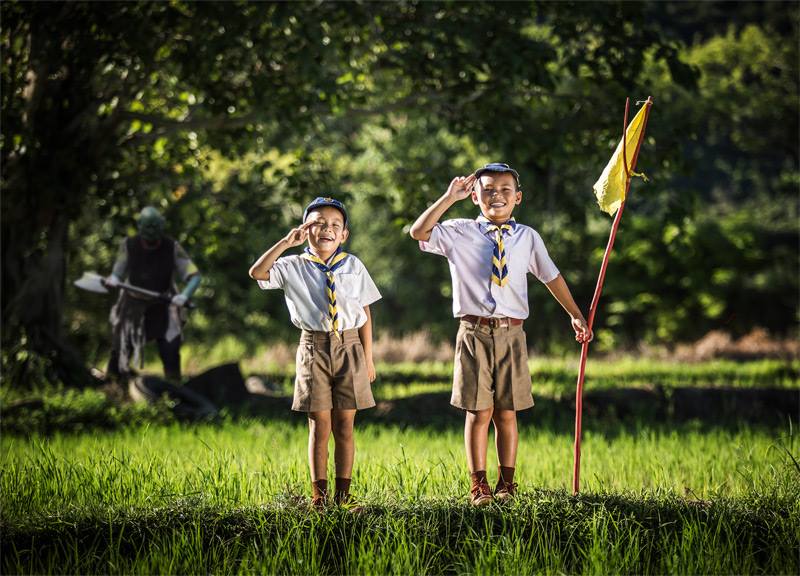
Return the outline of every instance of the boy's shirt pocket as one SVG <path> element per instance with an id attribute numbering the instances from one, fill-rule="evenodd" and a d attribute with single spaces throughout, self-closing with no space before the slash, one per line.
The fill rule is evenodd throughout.
<path id="1" fill-rule="evenodd" d="M 358 273 L 336 272 L 335 277 L 337 300 L 339 296 L 345 297 L 349 300 L 354 300 L 357 304 L 360 300 L 361 286 L 359 275 Z"/>

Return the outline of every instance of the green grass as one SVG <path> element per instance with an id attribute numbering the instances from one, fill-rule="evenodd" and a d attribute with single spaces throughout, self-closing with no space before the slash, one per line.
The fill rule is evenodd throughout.
<path id="1" fill-rule="evenodd" d="M 269 422 L 245 421 L 193 426 L 178 425 L 131 428 L 101 435 L 57 435 L 47 440 L 4 437 L 0 442 L 3 465 L 0 481 L 4 517 L 24 519 L 33 513 L 52 514 L 65 503 L 86 510 L 98 507 L 96 513 L 119 507 L 145 508 L 174 498 L 197 495 L 214 505 L 253 506 L 268 502 L 282 494 L 307 494 L 306 450 L 307 432 L 303 418 L 298 415 L 293 421 Z M 793 492 L 787 476 L 792 470 L 784 448 L 796 453 L 800 447 L 796 438 L 776 430 L 705 430 L 693 424 L 655 428 L 641 425 L 633 429 L 587 430 L 583 442 L 583 488 L 590 492 L 672 493 L 705 499 L 766 495 L 784 498 Z M 467 493 L 469 476 L 465 473 L 461 429 L 399 428 L 368 424 L 357 427 L 358 464 L 353 478 L 361 494 L 371 501 L 394 502 Z M 571 431 L 560 433 L 528 426 L 522 428 L 517 471 L 523 486 L 560 490 L 569 487 L 572 458 Z M 490 450 L 489 470 L 497 469 Z"/>
<path id="2" fill-rule="evenodd" d="M 156 424 L 166 424 L 176 421 L 171 410 L 172 405 L 166 398 L 155 404 L 117 403 L 110 400 L 101 391 L 92 389 L 78 390 L 46 387 L 32 391 L 22 391 L 1 387 L 0 392 L 0 404 L 4 409 L 0 419 L 0 428 L 4 432 L 20 434 L 50 434 L 58 431 L 87 432 L 99 429 L 108 430 L 148 422 Z M 27 400 L 33 405 L 29 407 L 17 408 L 10 408 L 15 402 L 23 402 Z"/>
<path id="3" fill-rule="evenodd" d="M 37 551 L 32 553 L 25 540 L 13 532 L 4 542 L 3 568 L 8 571 L 70 573 L 249 573 L 350 574 L 561 573 L 683 573 L 696 574 L 745 573 L 796 574 L 796 535 L 792 528 L 798 512 L 784 504 L 764 503 L 768 510 L 751 509 L 748 504 L 724 502 L 703 508 L 674 499 L 646 500 L 607 496 L 571 498 L 564 494 L 538 491 L 503 509 L 472 510 L 462 505 L 434 502 L 412 507 L 376 506 L 357 516 L 336 510 L 323 515 L 310 514 L 303 509 L 282 506 L 236 509 L 213 507 L 191 502 L 157 508 L 146 515 L 71 521 L 56 531 L 38 533 Z"/>
<path id="4" fill-rule="evenodd" d="M 767 359 L 742 362 L 731 360 L 717 360 L 681 363 L 636 356 L 606 357 L 590 353 L 586 367 L 586 389 L 613 389 L 623 387 L 642 388 L 691 386 L 748 388 L 761 387 L 800 388 L 800 360 Z M 294 370 L 294 363 L 283 366 L 264 360 L 266 347 L 248 355 L 246 347 L 234 337 L 227 337 L 211 348 L 188 344 L 183 349 L 183 367 L 199 372 L 226 362 L 239 361 L 244 373 L 266 375 L 286 391 L 291 391 Z M 550 396 L 559 396 L 573 393 L 578 371 L 579 351 L 577 348 L 573 357 L 532 357 L 529 363 L 535 391 Z M 413 383 L 447 384 L 452 379 L 452 362 L 401 363 L 377 365 L 378 380 L 376 385 L 397 385 Z M 145 372 L 161 373 L 161 366 L 153 348 L 147 347 Z"/>
<path id="5" fill-rule="evenodd" d="M 460 429 L 400 428 L 369 424 L 358 427 L 354 488 L 368 510 L 356 516 L 336 510 L 321 516 L 307 511 L 306 427 L 300 416 L 292 421 L 244 420 L 213 425 L 136 427 L 96 436 L 85 434 L 57 435 L 49 439 L 2 438 L 2 572 L 226 572 L 357 573 L 569 572 L 704 573 L 733 572 L 797 573 L 800 476 L 788 453 L 797 453 L 796 439 L 787 432 L 747 428 L 704 430 L 691 424 L 666 428 L 643 426 L 586 432 L 583 453 L 583 496 L 576 500 L 566 494 L 571 466 L 571 435 L 527 426 L 522 431 L 518 472 L 524 495 L 511 506 L 475 512 L 466 503 L 467 484 Z"/>
<path id="6" fill-rule="evenodd" d="M 45 386 L 25 391 L 0 386 L 3 434 L 0 438 L 0 573 L 259 573 L 350 574 L 572 573 L 701 574 L 738 573 L 797 574 L 800 570 L 800 446 L 791 416 L 762 418 L 738 405 L 736 409 L 681 418 L 671 410 L 677 403 L 651 408 L 654 397 L 669 400 L 679 389 L 695 386 L 756 391 L 768 388 L 798 389 L 797 362 L 711 363 L 678 366 L 649 361 L 590 362 L 586 394 L 599 393 L 585 411 L 580 497 L 570 496 L 574 365 L 560 361 L 532 361 L 536 408 L 519 414 L 521 441 L 517 469 L 522 495 L 512 504 L 474 511 L 467 502 L 468 480 L 463 452 L 463 415 L 448 406 L 450 364 L 384 366 L 374 392 L 381 405 L 358 415 L 353 489 L 366 511 L 357 515 L 334 508 L 321 515 L 308 509 L 305 418 L 285 408 L 285 400 L 266 399 L 203 424 L 179 424 L 172 418 L 167 401 L 152 407 L 113 403 L 97 390 L 69 391 Z M 8 411 L 10 404 L 37 398 L 36 407 Z M 723 390 L 707 406 L 730 401 L 729 393 Z M 497 464 L 490 449 L 488 467 L 493 480 Z M 289 386 L 291 374 L 276 373 Z M 626 394 L 630 387 L 648 394 Z"/>

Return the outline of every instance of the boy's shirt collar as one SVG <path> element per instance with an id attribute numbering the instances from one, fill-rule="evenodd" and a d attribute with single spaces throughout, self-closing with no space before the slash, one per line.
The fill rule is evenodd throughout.
<path id="1" fill-rule="evenodd" d="M 492 221 L 487 218 L 481 213 L 476 219 L 476 221 L 479 225 L 482 233 L 486 234 L 488 226 L 494 224 Z M 512 229 L 508 234 L 515 234 L 517 224 L 513 216 L 503 224 L 509 224 Z"/>
<path id="2" fill-rule="evenodd" d="M 312 252 L 309 246 L 304 248 L 303 257 L 313 263 L 324 272 L 333 271 L 340 267 L 349 255 L 340 245 L 327 261 L 324 261 Z"/>

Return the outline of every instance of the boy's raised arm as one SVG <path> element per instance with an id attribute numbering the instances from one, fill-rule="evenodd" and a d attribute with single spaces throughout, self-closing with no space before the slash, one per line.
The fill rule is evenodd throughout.
<path id="1" fill-rule="evenodd" d="M 470 196 L 475 180 L 474 173 L 466 177 L 457 177 L 453 179 L 444 195 L 443 195 L 419 216 L 412 226 L 409 232 L 412 238 L 419 241 L 429 241 L 432 230 L 446 211 L 456 202 L 464 199 Z"/>
<path id="2" fill-rule="evenodd" d="M 310 220 L 300 226 L 293 229 L 283 238 L 280 240 L 259 257 L 255 263 L 250 267 L 249 272 L 250 277 L 256 280 L 268 281 L 270 277 L 270 270 L 275 262 L 285 250 L 303 244 L 308 236 L 308 228 L 314 224 L 314 220 Z"/>

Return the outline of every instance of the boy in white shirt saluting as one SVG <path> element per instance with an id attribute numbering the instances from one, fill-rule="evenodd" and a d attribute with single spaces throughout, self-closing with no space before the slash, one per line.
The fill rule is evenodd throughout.
<path id="1" fill-rule="evenodd" d="M 573 299 L 566 283 L 551 259 L 539 234 L 532 228 L 515 222 L 511 213 L 522 200 L 518 173 L 506 164 L 492 163 L 480 168 L 473 175 L 453 178 L 447 191 L 421 215 L 411 227 L 410 233 L 424 251 L 444 256 L 448 259 L 453 285 L 453 313 L 460 321 L 455 350 L 454 378 L 451 404 L 466 411 L 465 440 L 467 462 L 471 477 L 471 503 L 477 506 L 486 505 L 494 499 L 505 500 L 514 497 L 517 485 L 513 482 L 518 442 L 516 411 L 533 407 L 526 341 L 522 323 L 529 314 L 526 273 L 530 272 L 544 283 L 569 315 L 578 343 L 592 338 L 584 317 Z M 498 480 L 493 492 L 489 485 L 486 473 L 486 455 L 490 422 L 494 422 L 498 467 Z M 482 213 L 475 219 L 452 219 L 439 223 L 440 219 L 453 204 L 469 197 Z"/>
<path id="2" fill-rule="evenodd" d="M 308 413 L 309 433 L 309 462 L 312 484 L 312 503 L 316 509 L 325 506 L 327 499 L 328 438 L 333 431 L 335 446 L 335 504 L 346 505 L 350 500 L 350 482 L 355 450 L 353 436 L 355 411 L 375 406 L 370 384 L 376 378 L 372 354 L 372 324 L 369 306 L 381 297 L 365 266 L 358 258 L 343 251 L 341 245 L 349 236 L 347 212 L 339 200 L 319 197 L 309 204 L 304 212 L 302 225 L 293 229 L 255 262 L 248 272 L 263 289 L 283 288 L 292 323 L 302 330 L 296 358 L 296 376 L 292 409 Z M 282 253 L 307 241 L 308 245 L 302 254 L 281 257 Z"/>

